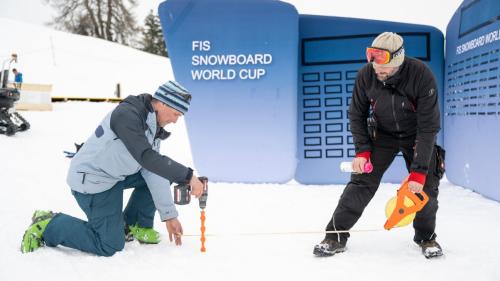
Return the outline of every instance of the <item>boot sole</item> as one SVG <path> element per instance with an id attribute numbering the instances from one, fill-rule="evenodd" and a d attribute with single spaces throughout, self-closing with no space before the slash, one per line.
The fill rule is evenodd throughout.
<path id="1" fill-rule="evenodd" d="M 29 229 L 29 228 L 27 229 L 23 235 L 23 237 L 21 245 L 21 252 L 23 253 L 27 253 L 32 252 L 41 247 L 40 244 L 40 242 L 34 237 L 28 233 Z M 27 249 L 23 248 L 25 240 L 27 240 L 29 241 Z M 38 246 L 35 244 L 38 243 Z"/>
<path id="2" fill-rule="evenodd" d="M 345 248 L 337 249 L 334 251 L 327 251 L 327 252 L 318 248 L 314 248 L 313 254 L 318 257 L 329 257 L 335 255 L 335 254 L 344 252 L 346 250 Z"/>
<path id="3" fill-rule="evenodd" d="M 36 217 L 37 211 L 35 211 L 32 216 L 32 222 L 28 228 L 23 235 L 23 237 L 21 245 L 21 252 L 23 253 L 27 253 L 32 252 L 38 249 L 43 246 L 43 242 L 39 241 L 35 236 L 34 238 L 32 233 L 28 233 L 33 226 L 38 223 L 45 220 L 50 219 L 54 216 L 54 213 L 50 211 L 47 215 Z M 29 239 L 29 245 L 27 249 L 26 250 L 23 246 L 25 239 Z M 35 225 L 39 229 L 41 229 L 39 225 Z M 37 243 L 39 244 L 37 245 L 33 245 Z"/>
<path id="4" fill-rule="evenodd" d="M 131 242 L 135 240 L 136 240 L 141 244 L 147 244 L 149 245 L 158 244 L 162 241 L 154 242 L 145 242 L 135 238 L 135 237 L 132 236 L 134 235 L 126 235 L 125 240 L 126 243 Z"/>
<path id="5" fill-rule="evenodd" d="M 423 253 L 424 257 L 427 259 L 439 258 L 439 257 L 443 256 L 443 253 L 441 252 L 437 252 L 435 253 L 429 253 L 427 254 Z"/>
<path id="6" fill-rule="evenodd" d="M 138 240 L 137 240 L 140 244 L 153 245 L 159 244 L 161 242 L 145 242 Z"/>

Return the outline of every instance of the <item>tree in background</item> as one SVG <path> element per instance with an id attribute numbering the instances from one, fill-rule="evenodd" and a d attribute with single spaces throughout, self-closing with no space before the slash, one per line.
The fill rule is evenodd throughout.
<path id="1" fill-rule="evenodd" d="M 144 24 L 145 25 L 142 31 L 142 38 L 141 42 L 142 46 L 142 50 L 150 53 L 168 57 L 168 55 L 164 41 L 160 21 L 158 15 L 155 15 L 152 9 L 149 14 L 145 19 Z"/>
<path id="2" fill-rule="evenodd" d="M 117 42 L 126 45 L 130 45 L 134 42 L 133 37 L 138 30 L 132 10 L 137 6 L 137 0 L 45 0 L 45 2 L 52 6 L 57 12 L 57 16 L 52 20 L 54 26 L 73 33 L 100 38 L 110 41 Z"/>

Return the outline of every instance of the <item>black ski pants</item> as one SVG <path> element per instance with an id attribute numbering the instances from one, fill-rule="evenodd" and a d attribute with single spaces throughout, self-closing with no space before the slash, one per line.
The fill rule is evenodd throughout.
<path id="1" fill-rule="evenodd" d="M 373 169 L 372 173 L 366 174 L 352 174 L 351 179 L 345 188 L 331 219 L 326 227 L 326 231 L 347 230 L 351 229 L 361 216 L 365 208 L 376 192 L 380 184 L 381 178 L 399 152 L 402 152 L 408 171 L 413 159 L 415 139 L 414 137 L 400 139 L 385 135 L 379 134 L 376 141 L 373 142 L 371 156 L 371 161 L 373 165 Z M 429 201 L 421 211 L 417 212 L 413 225 L 415 231 L 414 242 L 420 242 L 435 239 L 436 214 L 438 209 L 439 178 L 436 172 L 437 159 L 436 154 L 436 147 L 434 147 L 425 184 L 423 190 L 429 197 Z M 349 233 L 327 233 L 326 238 L 337 240 L 341 242 L 346 242 L 349 237 Z"/>

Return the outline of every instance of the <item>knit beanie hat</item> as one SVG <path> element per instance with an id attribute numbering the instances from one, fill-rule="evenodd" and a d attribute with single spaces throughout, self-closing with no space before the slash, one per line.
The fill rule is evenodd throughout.
<path id="1" fill-rule="evenodd" d="M 391 32 L 384 32 L 377 36 L 372 43 L 372 47 L 384 49 L 388 50 L 392 53 L 396 51 L 400 48 L 402 49 L 395 54 L 391 55 L 393 56 L 389 63 L 381 65 L 374 63 L 375 65 L 383 67 L 398 67 L 403 63 L 404 59 L 405 53 L 403 45 L 403 38 L 399 35 L 395 33 Z"/>
<path id="2" fill-rule="evenodd" d="M 182 86 L 178 83 L 174 81 L 169 81 L 159 87 L 152 97 L 162 102 L 168 106 L 175 109 L 183 114 L 187 112 L 190 106 L 191 96 L 187 90 Z"/>

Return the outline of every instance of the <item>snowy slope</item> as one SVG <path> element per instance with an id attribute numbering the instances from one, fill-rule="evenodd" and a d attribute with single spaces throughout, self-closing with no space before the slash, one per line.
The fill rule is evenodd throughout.
<path id="1" fill-rule="evenodd" d="M 166 80 L 173 77 L 169 59 L 147 53 L 115 43 L 95 38 L 71 34 L 36 25 L 0 18 L 0 33 L 2 37 L 0 45 L 0 63 L 9 57 L 11 53 L 17 53 L 19 57 L 18 64 L 12 64 L 23 73 L 25 83 L 53 84 L 52 96 L 114 97 L 117 82 L 121 84 L 122 96 L 147 92 L 152 92 Z"/>
<path id="2" fill-rule="evenodd" d="M 211 183 L 207 210 L 207 232 L 216 235 L 207 237 L 207 253 L 199 253 L 199 237 L 185 236 L 182 248 L 170 244 L 163 224 L 156 218 L 155 227 L 161 232 L 163 241 L 158 245 L 141 245 L 135 242 L 127 244 L 124 250 L 111 258 L 98 257 L 65 248 L 44 248 L 31 254 L 20 254 L 19 249 L 22 235 L 29 222 L 33 210 L 38 208 L 64 212 L 85 219 L 64 181 L 69 161 L 63 157 L 62 150 L 71 148 L 73 142 L 85 140 L 105 114 L 116 105 L 111 104 L 79 103 L 56 103 L 53 112 L 22 112 L 32 125 L 32 129 L 9 138 L 0 135 L 0 168 L 2 179 L 1 184 L 0 225 L 2 241 L 0 245 L 0 281 L 27 280 L 47 281 L 68 280 L 336 280 L 452 280 L 456 281 L 485 280 L 497 281 L 500 275 L 500 219 L 500 204 L 443 181 L 441 188 L 437 233 L 447 256 L 438 260 L 426 260 L 412 242 L 412 227 L 407 227 L 388 231 L 383 230 L 385 202 L 395 194 L 397 186 L 384 183 L 354 229 L 376 229 L 380 231 L 353 233 L 346 253 L 329 258 L 315 258 L 312 254 L 312 246 L 323 238 L 321 233 L 312 234 L 248 235 L 254 233 L 321 231 L 325 226 L 342 191 L 342 186 L 304 186 L 292 182 L 284 185 L 260 185 Z M 190 163 L 189 148 L 183 122 L 166 128 L 174 133 L 162 146 L 163 152 L 186 164 Z M 191 205 L 178 207 L 185 234 L 197 234 L 199 227 L 199 211 L 195 201 Z"/>

